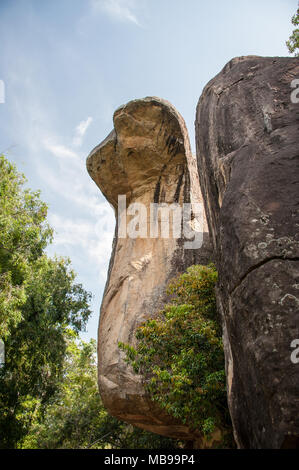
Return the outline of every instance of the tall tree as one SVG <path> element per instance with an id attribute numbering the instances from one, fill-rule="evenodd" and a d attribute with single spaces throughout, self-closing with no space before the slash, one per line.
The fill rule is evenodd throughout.
<path id="1" fill-rule="evenodd" d="M 10 327 L 16 326 L 21 319 L 21 308 L 26 300 L 25 290 L 31 265 L 41 254 L 52 238 L 52 231 L 46 221 L 47 211 L 47 205 L 41 201 L 39 192 L 33 192 L 24 187 L 26 180 L 24 176 L 17 171 L 15 166 L 8 161 L 4 156 L 0 154 L 0 338 L 5 339 L 10 333 Z"/>
<path id="2" fill-rule="evenodd" d="M 14 447 L 27 433 L 38 406 L 45 406 L 57 390 L 62 374 L 64 357 L 66 352 L 66 339 L 70 330 L 76 334 L 84 328 L 91 312 L 89 306 L 91 295 L 83 289 L 82 285 L 75 283 L 75 275 L 70 266 L 70 261 L 62 258 L 51 259 L 46 256 L 45 249 L 52 237 L 52 231 L 47 222 L 47 207 L 40 199 L 39 192 L 33 192 L 24 187 L 26 181 L 23 175 L 19 174 L 14 166 L 1 155 L 0 162 L 0 283 L 0 315 L 1 323 L 0 338 L 5 339 L 5 364 L 0 370 L 0 448 Z"/>

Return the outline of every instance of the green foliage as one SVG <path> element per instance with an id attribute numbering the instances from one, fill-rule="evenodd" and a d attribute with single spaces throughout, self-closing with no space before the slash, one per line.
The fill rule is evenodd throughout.
<path id="1" fill-rule="evenodd" d="M 172 448 L 176 442 L 148 432 L 137 429 L 110 416 L 104 408 L 99 395 L 97 384 L 97 373 L 95 359 L 95 341 L 91 339 L 89 343 L 81 341 L 77 342 L 75 337 L 70 337 L 64 361 L 62 379 L 56 394 L 45 409 L 38 403 L 37 412 L 29 432 L 21 445 L 22 448 L 38 448 L 45 449 L 62 448 L 66 449 L 93 448 Z"/>
<path id="2" fill-rule="evenodd" d="M 81 342 L 77 345 L 75 337 L 70 337 L 65 353 L 61 378 L 56 393 L 45 408 L 40 400 L 38 404 L 37 419 L 33 422 L 30 430 L 22 444 L 22 448 L 75 448 L 86 447 L 95 440 L 97 436 L 94 432 L 98 423 L 106 413 L 100 403 L 97 389 L 95 359 L 95 343 L 94 339 L 87 343 Z"/>
<path id="3" fill-rule="evenodd" d="M 171 283 L 167 294 L 172 295 L 172 299 L 156 317 L 147 321 L 139 327 L 136 336 L 138 341 L 136 348 L 119 342 L 119 346 L 126 354 L 127 362 L 131 364 L 135 372 L 144 375 L 146 387 L 153 401 L 157 402 L 164 410 L 192 428 L 198 430 L 208 439 L 217 428 L 225 435 L 230 433 L 230 423 L 227 405 L 223 348 L 221 336 L 221 325 L 217 314 L 214 288 L 217 280 L 217 272 L 211 263 L 209 266 L 192 266 L 182 275 Z"/>
<path id="4" fill-rule="evenodd" d="M 0 160 L 0 294 L 0 336 L 5 342 L 5 364 L 0 370 L 0 448 L 13 448 L 26 434 L 40 406 L 44 407 L 55 393 L 62 375 L 62 369 L 66 348 L 66 339 L 71 331 L 75 334 L 83 329 L 91 312 L 89 308 L 90 294 L 85 291 L 81 285 L 75 283 L 75 273 L 71 270 L 69 259 L 51 259 L 46 256 L 44 251 L 52 236 L 52 231 L 46 221 L 47 207 L 39 198 L 39 194 L 24 188 L 25 178 L 17 172 L 16 168 L 1 155 Z"/>
<path id="5" fill-rule="evenodd" d="M 39 192 L 33 192 L 23 187 L 26 181 L 24 175 L 18 173 L 14 165 L 8 162 L 3 155 L 0 155 L 0 338 L 5 339 L 9 334 L 11 326 L 15 327 L 22 318 L 21 309 L 26 300 L 25 291 L 28 277 L 30 273 L 30 265 L 40 256 L 52 237 L 52 231 L 46 222 L 47 206 L 39 199 Z"/>
<path id="6" fill-rule="evenodd" d="M 293 32 L 286 44 L 290 53 L 295 53 L 295 56 L 299 56 L 299 27 L 298 29 L 299 21 L 299 8 L 298 8 L 296 13 L 292 18 L 292 24 L 296 27 Z"/>

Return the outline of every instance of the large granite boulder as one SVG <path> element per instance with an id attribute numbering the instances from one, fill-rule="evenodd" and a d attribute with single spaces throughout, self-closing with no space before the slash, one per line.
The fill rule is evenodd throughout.
<path id="1" fill-rule="evenodd" d="M 217 76 L 207 84 L 198 103 L 196 122 L 196 138 L 199 175 L 210 233 L 217 260 L 220 279 L 217 297 L 223 319 L 229 405 L 237 442 L 240 448 L 274 448 L 299 446 L 299 365 L 291 361 L 291 342 L 299 336 L 299 248 L 298 244 L 299 224 L 298 214 L 299 194 L 299 104 L 291 100 L 292 81 L 299 76 L 299 58 L 268 58 L 249 56 L 232 59 Z"/>
<path id="2" fill-rule="evenodd" d="M 202 203 L 195 157 L 191 153 L 188 135 L 183 119 L 170 103 L 160 99 L 151 97 L 132 101 L 116 110 L 114 114 L 114 129 L 103 142 L 92 151 L 87 160 L 87 167 L 89 174 L 115 209 L 116 217 L 120 211 L 120 223 L 123 227 L 125 207 L 118 207 L 118 195 L 126 196 L 126 206 L 141 202 L 147 210 L 146 234 L 136 238 L 124 236 L 117 224 L 107 282 L 101 308 L 98 341 L 99 387 L 103 402 L 111 414 L 136 426 L 167 436 L 186 439 L 193 439 L 197 436 L 181 423 L 177 422 L 154 405 L 145 392 L 141 377 L 133 373 L 131 367 L 126 364 L 124 354 L 118 347 L 118 341 L 135 345 L 135 332 L 137 327 L 161 308 L 166 300 L 165 289 L 170 279 L 192 264 L 209 262 L 211 258 L 208 229 L 204 218 L 202 227 L 198 229 L 203 235 L 202 248 L 188 249 L 184 238 L 162 238 L 161 232 L 157 238 L 150 238 L 148 229 L 150 208 L 151 203 L 167 204 Z M 130 223 L 131 218 L 129 215 L 126 222 Z"/>

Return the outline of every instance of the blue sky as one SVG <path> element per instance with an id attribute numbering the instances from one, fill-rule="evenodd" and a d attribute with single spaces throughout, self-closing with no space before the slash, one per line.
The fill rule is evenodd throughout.
<path id="1" fill-rule="evenodd" d="M 100 303 L 102 298 L 114 229 L 114 216 L 112 210 L 86 172 L 85 165 L 86 155 L 111 131 L 113 110 L 129 100 L 153 95 L 169 100 L 183 116 L 189 129 L 191 144 L 194 150 L 194 123 L 196 104 L 204 86 L 233 57 L 243 55 L 288 56 L 285 44 L 292 30 L 291 19 L 297 8 L 297 0 L 67 0 L 0 0 L 0 78 L 5 84 L 5 103 L 0 104 L 0 152 L 4 152 L 27 176 L 30 188 L 42 190 L 42 197 L 49 205 L 49 220 L 55 231 L 55 240 L 48 253 L 70 256 L 79 281 L 95 295 L 92 303 L 93 313 L 83 338 L 96 337 Z"/>

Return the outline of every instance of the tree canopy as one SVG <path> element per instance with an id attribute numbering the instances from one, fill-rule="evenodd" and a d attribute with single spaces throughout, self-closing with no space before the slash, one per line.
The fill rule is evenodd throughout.
<path id="1" fill-rule="evenodd" d="M 296 28 L 294 29 L 292 34 L 286 44 L 288 48 L 290 53 L 295 53 L 295 56 L 299 56 L 299 27 L 298 29 L 299 21 L 299 8 L 298 8 L 296 13 L 292 18 L 292 23 Z"/>
<path id="2" fill-rule="evenodd" d="M 41 201 L 39 192 L 33 192 L 25 187 L 26 179 L 4 156 L 0 156 L 0 338 L 5 342 L 5 363 L 0 370 L 0 448 L 13 447 L 26 435 L 36 411 L 37 403 L 45 406 L 55 393 L 61 378 L 68 331 L 72 331 L 76 334 L 83 330 L 91 313 L 89 306 L 91 295 L 79 284 L 75 282 L 75 276 L 68 259 L 60 258 L 50 259 L 44 251 L 52 239 L 52 230 L 47 222 L 47 205 Z"/>
<path id="3" fill-rule="evenodd" d="M 41 201 L 39 192 L 33 192 L 24 187 L 26 180 L 23 174 L 18 173 L 14 165 L 9 162 L 4 156 L 0 154 L 0 338 L 5 339 L 10 333 L 10 328 L 15 326 L 22 320 L 21 307 L 26 303 L 26 295 L 25 291 L 32 265 L 42 254 L 45 248 L 52 238 L 52 231 L 46 221 L 47 211 L 47 205 Z"/>

